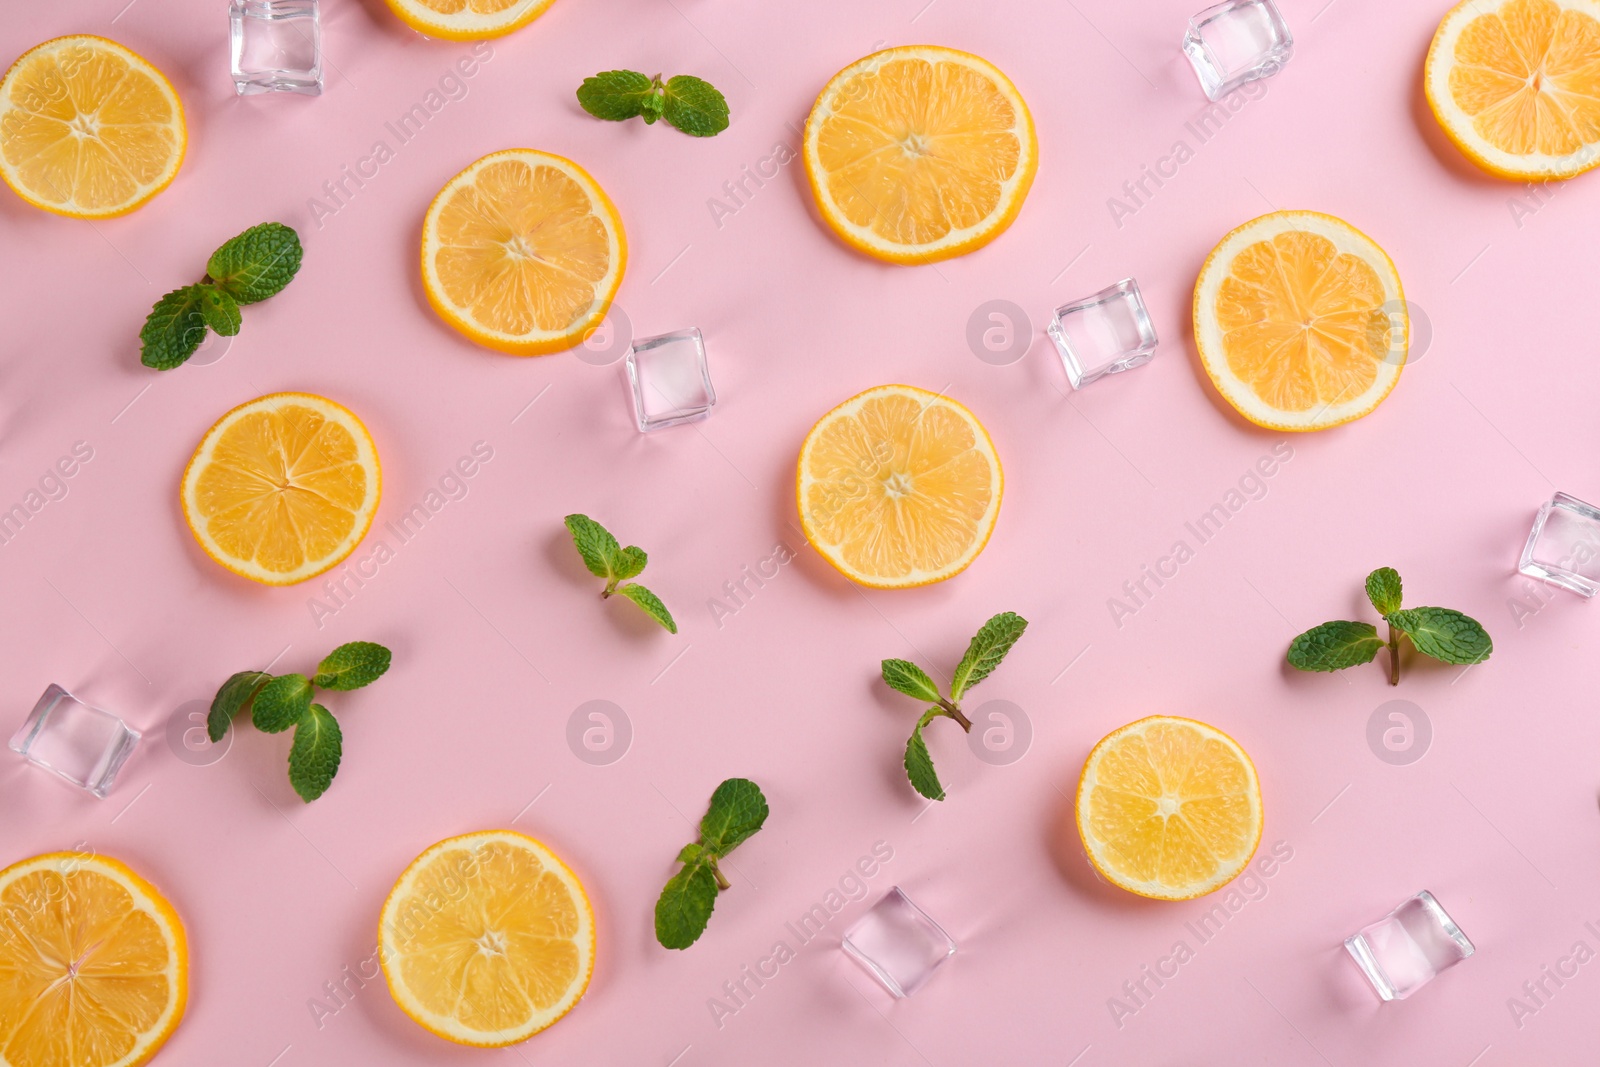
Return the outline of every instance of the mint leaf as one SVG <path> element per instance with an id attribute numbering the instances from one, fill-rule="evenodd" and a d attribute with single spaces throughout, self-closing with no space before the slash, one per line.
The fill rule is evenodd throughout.
<path id="1" fill-rule="evenodd" d="M 383 675 L 391 667 L 391 651 L 377 643 L 356 641 L 341 645 L 328 654 L 319 665 L 313 683 L 316 687 L 333 690 L 352 690 L 364 687 Z"/>
<path id="2" fill-rule="evenodd" d="M 243 322 L 238 303 L 227 293 L 213 286 L 202 285 L 200 308 L 203 320 L 208 327 L 221 336 L 236 336 Z"/>
<path id="3" fill-rule="evenodd" d="M 620 587 L 615 591 L 637 605 L 671 633 L 676 635 L 678 627 L 664 603 L 651 591 L 635 582 Z"/>
<path id="4" fill-rule="evenodd" d="M 686 75 L 676 75 L 665 83 L 662 115 L 670 125 L 691 136 L 704 137 L 714 136 L 729 126 L 729 109 L 725 98 L 721 92 L 704 80 Z"/>
<path id="5" fill-rule="evenodd" d="M 1492 639 L 1477 621 L 1454 609 L 1434 607 L 1423 607 L 1393 612 L 1387 617 L 1390 624 L 1407 635 L 1419 652 L 1447 663 L 1458 664 L 1475 664 L 1488 659 L 1492 652 Z"/>
<path id="6" fill-rule="evenodd" d="M 257 728 L 268 733 L 282 732 L 301 722 L 311 708 L 312 684 L 303 674 L 294 673 L 276 677 L 267 683 L 257 692 L 253 703 L 252 720 Z"/>
<path id="7" fill-rule="evenodd" d="M 1295 637 L 1291 643 L 1287 655 L 1289 664 L 1299 670 L 1328 672 L 1340 670 L 1355 665 L 1370 662 L 1384 645 L 1373 625 L 1363 622 L 1335 621 L 1320 625 Z"/>
<path id="8" fill-rule="evenodd" d="M 1402 584 L 1399 574 L 1392 568 L 1384 567 L 1373 571 L 1368 576 L 1365 584 L 1366 592 L 1371 602 L 1380 615 L 1387 616 L 1401 609 L 1402 599 Z"/>
<path id="9" fill-rule="evenodd" d="M 662 116 L 665 105 L 660 92 L 654 92 L 641 102 L 641 116 L 647 125 L 652 125 Z"/>
<path id="10" fill-rule="evenodd" d="M 968 689 L 985 679 L 1000 663 L 1027 627 L 1027 621 L 1014 612 L 1003 612 L 991 617 L 973 638 L 953 675 L 950 698 L 954 702 L 959 701 Z"/>
<path id="11" fill-rule="evenodd" d="M 296 728 L 289 756 L 289 777 L 292 786 L 304 801 L 311 803 L 326 791 L 337 772 L 342 754 L 342 732 L 336 720 L 323 706 L 314 703 L 309 705 L 308 715 Z"/>
<path id="12" fill-rule="evenodd" d="M 708 861 L 697 857 L 671 877 L 659 897 L 655 909 L 655 929 L 658 942 L 667 949 L 685 949 L 697 941 L 705 929 L 713 910 L 718 890 L 716 878 Z"/>
<path id="13" fill-rule="evenodd" d="M 881 665 L 882 679 L 890 688 L 928 703 L 938 702 L 941 698 L 937 685 L 919 666 L 906 660 L 898 659 L 884 659 Z"/>
<path id="14" fill-rule="evenodd" d="M 140 331 L 142 365 L 158 370 L 174 369 L 191 357 L 205 339 L 207 328 L 203 307 L 206 286 L 197 284 L 177 289 L 162 296 L 153 307 Z"/>
<path id="15" fill-rule="evenodd" d="M 565 517 L 564 522 L 585 565 L 592 575 L 612 581 L 617 579 L 615 563 L 621 550 L 616 538 L 600 524 L 582 514 L 572 514 Z"/>
<path id="16" fill-rule="evenodd" d="M 745 840 L 761 829 L 769 813 L 768 805 L 759 787 L 751 780 L 740 778 L 731 778 L 721 783 L 713 793 L 706 815 L 702 819 L 700 829 L 701 845 L 716 857 L 725 856 Z"/>
<path id="17" fill-rule="evenodd" d="M 293 278 L 301 266 L 303 251 L 298 235 L 292 228 L 277 222 L 269 222 L 252 227 L 227 241 L 212 254 L 207 263 L 207 274 L 213 283 L 240 304 L 248 304 L 264 300 L 281 291 Z"/>
<path id="18" fill-rule="evenodd" d="M 647 554 L 636 546 L 629 546 L 618 551 L 613 563 L 616 579 L 623 580 L 635 577 L 644 570 L 648 559 Z"/>
<path id="19" fill-rule="evenodd" d="M 946 799 L 946 794 L 936 774 L 930 754 L 922 734 L 923 728 L 935 718 L 945 713 L 942 708 L 932 707 L 920 718 L 906 746 L 904 764 L 909 780 L 917 792 L 928 799 L 940 801 Z"/>
<path id="20" fill-rule="evenodd" d="M 584 110 L 594 117 L 610 121 L 620 121 L 638 116 L 642 113 L 644 100 L 654 93 L 655 84 L 652 79 L 640 73 L 627 70 L 614 70 L 600 73 L 585 79 L 577 90 L 577 99 Z"/>
<path id="21" fill-rule="evenodd" d="M 258 671 L 243 671 L 233 675 L 220 687 L 211 704 L 207 721 L 207 732 L 211 743 L 219 742 L 226 733 L 234 717 L 255 695 L 260 687 L 270 680 L 271 675 Z"/>

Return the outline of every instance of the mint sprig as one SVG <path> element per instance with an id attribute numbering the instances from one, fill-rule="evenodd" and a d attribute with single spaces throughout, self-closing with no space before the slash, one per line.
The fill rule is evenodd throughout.
<path id="1" fill-rule="evenodd" d="M 655 928 L 658 941 L 664 948 L 684 950 L 700 938 L 710 918 L 718 893 L 731 887 L 717 863 L 762 827 L 769 813 L 768 804 L 758 785 L 749 779 L 733 778 L 723 781 L 714 792 L 707 811 L 700 824 L 698 840 L 681 849 L 676 859 L 684 866 L 668 880 L 655 906 Z"/>
<path id="2" fill-rule="evenodd" d="M 307 803 L 327 792 L 342 759 L 342 732 L 335 717 L 322 705 L 313 701 L 314 690 L 348 691 L 368 685 L 388 671 L 392 657 L 387 647 L 371 642 L 349 642 L 334 649 L 318 665 L 313 676 L 297 673 L 274 676 L 257 670 L 235 673 L 221 686 L 213 700 L 207 720 L 208 734 L 214 744 L 224 737 L 234 717 L 248 708 L 254 725 L 265 734 L 294 730 L 288 761 L 290 784 Z"/>
<path id="3" fill-rule="evenodd" d="M 704 137 L 714 136 L 729 126 L 729 107 L 722 93 L 703 79 L 687 75 L 676 75 L 665 80 L 658 74 L 652 77 L 631 70 L 612 70 L 586 78 L 577 91 L 578 103 L 591 115 L 609 121 L 623 121 L 640 116 L 648 125 L 664 118 L 669 125 L 691 136 Z"/>
<path id="4" fill-rule="evenodd" d="M 1431 607 L 1402 609 L 1402 582 L 1395 569 L 1384 567 L 1370 573 L 1364 585 L 1369 599 L 1388 626 L 1387 642 L 1380 638 L 1376 627 L 1366 622 L 1336 621 L 1325 623 L 1295 637 L 1288 648 L 1287 661 L 1298 670 L 1331 672 L 1372 661 L 1386 644 L 1389 649 L 1389 684 L 1398 685 L 1400 636 L 1406 636 L 1418 652 L 1446 663 L 1466 665 L 1487 661 L 1493 650 L 1492 639 L 1479 622 L 1454 609 Z"/>
<path id="5" fill-rule="evenodd" d="M 622 547 L 616 538 L 602 525 L 582 514 L 572 514 L 565 517 L 564 522 L 587 569 L 597 577 L 605 579 L 607 583 L 601 594 L 603 600 L 619 594 L 634 603 L 673 635 L 678 632 L 677 624 L 661 599 L 650 590 L 635 582 L 628 581 L 643 572 L 648 560 L 647 554 L 636 546 Z"/>
<path id="6" fill-rule="evenodd" d="M 169 370 L 187 361 L 204 342 L 208 329 L 222 336 L 236 336 L 242 324 L 241 305 L 262 301 L 281 291 L 296 274 L 302 262 L 303 250 L 296 231 L 282 223 L 270 222 L 254 226 L 226 242 L 209 257 L 206 276 L 201 281 L 167 293 L 157 301 L 140 332 L 141 363 L 156 370 Z"/>
<path id="7" fill-rule="evenodd" d="M 950 717 L 970 733 L 973 723 L 960 709 L 959 702 L 968 691 L 989 676 L 999 665 L 1026 629 L 1028 622 L 1014 612 L 1002 612 L 990 618 L 973 638 L 952 676 L 949 698 L 945 697 L 932 677 L 916 664 L 900 659 L 885 659 L 881 664 L 882 680 L 892 689 L 931 705 L 920 717 L 907 743 L 903 762 L 909 781 L 920 795 L 941 802 L 947 795 L 938 778 L 922 731 L 937 717 Z"/>

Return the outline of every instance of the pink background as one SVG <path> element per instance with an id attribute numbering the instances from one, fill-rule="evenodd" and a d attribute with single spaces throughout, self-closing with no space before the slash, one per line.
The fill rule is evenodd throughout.
<path id="1" fill-rule="evenodd" d="M 0 505 L 10 507 L 78 440 L 95 455 L 0 553 L 0 703 L 17 722 L 52 680 L 123 714 L 147 736 L 111 799 L 97 803 L 14 759 L 0 763 L 1 861 L 81 843 L 130 862 L 171 895 L 193 939 L 193 1001 L 161 1064 L 540 1063 L 1512 1064 L 1590 1059 L 1600 963 L 1587 964 L 1519 1027 L 1507 1002 L 1600 924 L 1595 719 L 1579 668 L 1596 628 L 1592 607 L 1513 574 L 1531 515 L 1554 489 L 1600 497 L 1593 412 L 1597 178 L 1540 194 L 1480 176 L 1441 138 L 1421 97 L 1421 62 L 1444 3 L 1285 0 L 1297 55 L 1204 144 L 1184 127 L 1205 103 L 1178 45 L 1194 0 L 742 4 L 724 0 L 560 0 L 535 24 L 502 41 L 416 138 L 320 227 L 308 205 L 472 49 L 413 35 L 377 0 L 326 0 L 324 97 L 233 97 L 221 0 L 79 0 L 11 7 L 0 34 L 5 58 L 60 33 L 109 34 L 169 73 L 188 109 L 190 152 L 173 187 L 132 217 L 94 224 L 55 218 L 0 195 Z M 646 437 L 633 430 L 620 364 L 502 357 L 458 338 L 424 304 L 414 260 L 423 210 L 447 178 L 485 152 L 523 144 L 562 153 L 586 166 L 620 206 L 632 253 L 618 301 L 640 336 L 699 325 L 721 400 L 711 421 Z M 986 250 L 929 268 L 887 267 L 845 249 L 817 220 L 798 160 L 718 220 L 707 201 L 788 146 L 827 76 L 877 46 L 923 41 L 974 50 L 1006 70 L 1029 100 L 1040 134 L 1039 178 L 1014 227 Z M 1388 249 L 1434 334 L 1382 409 L 1359 424 L 1290 441 L 1292 456 L 1213 540 L 1198 547 L 1184 529 L 1283 441 L 1226 411 L 1197 367 L 1187 317 L 1197 267 L 1225 230 L 1278 206 L 1346 216 Z M 513 1051 L 471 1052 L 430 1037 L 401 1015 L 378 979 L 318 1022 L 308 1001 L 372 957 L 379 904 L 407 861 L 440 837 L 509 824 L 565 855 L 593 894 L 600 946 L 589 995 L 560 1025 Z M 415 538 L 318 629 L 310 605 L 322 582 L 276 591 L 234 577 L 201 555 L 176 505 L 181 469 L 210 422 L 233 405 L 277 389 L 322 392 L 359 412 L 379 443 L 386 485 L 373 541 L 481 440 L 494 456 Z M 1007 497 L 989 550 L 957 580 L 909 593 L 856 590 L 803 545 L 790 495 L 798 442 L 820 412 L 865 387 L 896 380 L 948 391 L 984 419 L 1006 464 Z M 1198 716 L 1233 733 L 1260 767 L 1267 816 L 1264 843 L 1293 853 L 1209 943 L 1185 927 L 1212 904 L 1143 902 L 1097 882 L 1082 858 L 1067 802 L 1091 744 L 1118 725 L 1153 712 Z M 306 807 L 286 784 L 286 740 L 242 728 L 220 762 L 185 762 L 166 738 L 170 719 L 239 668 L 303 669 L 350 638 L 391 645 L 396 667 L 374 687 L 329 701 L 345 728 L 346 763 L 328 796 Z M 1033 623 L 1007 663 L 970 701 L 1012 700 L 1032 721 L 1032 749 L 1008 767 L 979 762 L 952 728 L 932 731 L 950 800 L 925 811 L 898 767 L 916 705 L 879 684 L 878 659 L 904 655 L 949 669 L 979 621 L 1010 608 Z M 220 361 L 158 374 L 138 365 L 136 331 L 157 296 L 193 279 L 220 240 L 267 218 L 299 228 L 306 265 L 285 294 L 245 311 L 244 330 Z M 1281 661 L 1289 637 L 1320 620 L 1362 613 L 1360 577 L 1385 563 L 1403 572 L 1412 604 L 1443 603 L 1481 618 L 1497 640 L 1493 660 L 1469 671 L 1410 660 L 1398 691 L 1375 665 L 1332 676 L 1294 674 Z M 652 903 L 713 786 L 731 774 L 758 779 L 772 803 L 768 827 L 735 854 L 734 882 L 701 942 L 683 954 L 653 944 Z M 1339 943 L 1421 887 L 1434 890 L 1480 951 L 1410 1001 L 1380 1007 Z M 1132 274 L 1140 280 L 1164 343 L 1151 366 L 1072 395 L 1042 329 L 1049 308 Z M 916 998 L 895 1004 L 836 946 L 847 925 L 894 883 L 949 927 L 962 950 Z M 715 140 L 585 117 L 572 96 L 582 76 L 617 66 L 703 75 L 727 91 L 735 122 Z M 623 604 L 600 604 L 559 523 L 580 509 L 652 553 L 646 578 L 683 623 L 673 639 Z M 880 840 L 894 851 L 868 889 L 719 1028 L 707 1005 Z M 973 309 L 996 298 L 1027 308 L 1036 341 L 1020 363 L 980 362 L 964 340 Z M 625 708 L 635 737 L 621 762 L 592 767 L 568 751 L 567 718 L 593 698 Z M 1379 761 L 1365 739 L 1369 715 L 1398 697 L 1432 721 L 1432 750 L 1407 767 Z M 1119 628 L 1106 603 L 1182 537 L 1196 556 Z M 1182 138 L 1195 154 L 1119 228 L 1106 202 Z M 1107 1001 L 1183 939 L 1195 956 L 1118 1027 Z M 708 603 L 781 543 L 798 555 L 719 626 Z"/>

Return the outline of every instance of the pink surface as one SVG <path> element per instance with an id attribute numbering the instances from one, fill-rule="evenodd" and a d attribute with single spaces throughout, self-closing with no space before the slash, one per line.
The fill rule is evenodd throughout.
<path id="1" fill-rule="evenodd" d="M 1205 103 L 1177 43 L 1196 0 L 739 4 L 724 0 L 565 0 L 493 51 L 426 127 L 335 213 L 314 221 L 310 204 L 473 49 L 411 34 L 376 0 L 326 1 L 327 92 L 321 99 L 233 97 L 221 0 L 14 6 L 0 29 L 4 57 L 65 32 L 111 35 L 171 75 L 189 111 L 190 153 L 173 187 L 130 218 L 91 224 L 52 217 L 0 195 L 0 505 L 10 507 L 81 440 L 94 456 L 0 553 L 0 706 L 17 722 L 52 680 L 125 715 L 147 735 L 111 799 L 96 803 L 15 759 L 0 763 L 1 861 L 84 842 L 145 872 L 186 916 L 193 946 L 193 1001 L 159 1064 L 774 1063 L 1569 1064 L 1590 1058 L 1600 962 L 1529 1001 L 1522 984 L 1600 937 L 1596 797 L 1600 725 L 1584 696 L 1595 609 L 1512 573 L 1533 510 L 1556 489 L 1600 497 L 1594 391 L 1597 178 L 1538 194 L 1479 176 L 1444 142 L 1420 96 L 1421 60 L 1445 3 L 1285 0 L 1298 49 L 1290 65 L 1204 142 L 1187 126 Z M 711 421 L 642 438 L 632 427 L 620 364 L 503 357 L 459 339 L 424 304 L 414 261 L 422 212 L 446 178 L 488 151 L 524 144 L 582 163 L 620 205 L 632 253 L 619 301 L 639 336 L 700 326 L 720 397 Z M 1011 231 L 979 253 L 924 269 L 883 266 L 847 250 L 818 222 L 797 160 L 734 204 L 723 186 L 794 152 L 798 128 L 828 75 L 879 45 L 948 43 L 987 56 L 1013 78 L 1033 108 L 1043 157 L 1031 197 Z M 1192 279 L 1217 237 L 1272 207 L 1310 207 L 1347 217 L 1389 250 L 1434 336 L 1380 411 L 1360 424 L 1286 442 L 1225 411 L 1198 368 L 1187 323 Z M 324 985 L 371 966 L 379 904 L 407 861 L 442 836 L 509 824 L 567 856 L 592 893 L 600 927 L 594 985 L 568 1019 L 514 1051 L 474 1053 L 426 1035 L 371 981 L 330 1015 Z M 999 527 L 983 558 L 955 581 L 908 593 L 858 591 L 803 545 L 791 496 L 796 448 L 818 413 L 863 388 L 891 380 L 948 390 L 987 422 L 1009 475 Z M 318 626 L 321 582 L 275 591 L 232 577 L 199 553 L 176 506 L 181 469 L 207 426 L 233 404 L 279 389 L 323 392 L 364 417 L 384 458 L 384 504 L 359 560 L 386 539 L 395 556 Z M 1260 767 L 1267 815 L 1261 854 L 1286 857 L 1208 941 L 1190 928 L 1215 902 L 1142 902 L 1097 882 L 1079 852 L 1068 801 L 1090 746 L 1112 728 L 1151 712 L 1199 716 L 1233 733 Z M 350 638 L 390 644 L 396 667 L 370 690 L 336 696 L 347 759 L 329 795 L 306 807 L 283 774 L 287 740 L 242 728 L 218 763 L 185 763 L 165 739 L 172 714 L 245 666 L 302 669 Z M 979 621 L 1010 608 L 1033 622 L 1014 654 L 971 701 L 1012 700 L 1032 721 L 1032 749 L 1009 767 L 980 763 L 951 728 L 931 731 L 951 799 L 926 811 L 898 767 L 915 706 L 876 680 L 882 656 L 951 665 Z M 153 300 L 194 276 L 219 240 L 268 218 L 301 230 L 306 266 L 285 294 L 245 311 L 244 330 L 221 361 L 158 375 L 138 365 L 136 331 Z M 1282 665 L 1288 638 L 1320 620 L 1362 612 L 1359 579 L 1384 563 L 1403 572 L 1411 602 L 1453 605 L 1483 620 L 1497 640 L 1492 661 L 1467 671 L 1411 661 L 1397 691 L 1377 667 L 1306 677 Z M 653 944 L 652 903 L 714 784 L 731 774 L 757 778 L 772 803 L 768 828 L 736 852 L 734 882 L 701 942 L 683 954 Z M 1339 943 L 1422 887 L 1435 893 L 1477 944 L 1479 953 L 1405 1003 L 1379 1006 Z M 1152 365 L 1071 396 L 1042 328 L 1048 308 L 1133 274 L 1164 342 Z M 571 95 L 582 76 L 617 66 L 704 75 L 728 92 L 735 124 L 711 141 L 584 116 Z M 848 924 L 895 883 L 948 928 L 962 949 L 916 998 L 895 1004 L 837 946 Z M 580 509 L 652 553 L 647 579 L 683 622 L 674 639 L 622 604 L 599 604 L 559 524 Z M 975 359 L 964 338 L 972 309 L 995 298 L 1026 307 L 1037 339 L 1023 361 L 999 367 Z M 568 715 L 594 698 L 624 707 L 635 732 L 625 759 L 592 767 L 568 751 Z M 1413 701 L 1432 721 L 1432 750 L 1405 767 L 1379 761 L 1365 739 L 1373 710 L 1395 698 Z M 808 946 L 785 930 L 880 841 L 894 856 Z M 384 533 L 479 442 L 494 456 L 408 543 Z M 708 1002 L 783 939 L 801 951 L 719 1027 Z M 1195 555 L 1120 627 L 1107 603 L 1182 538 Z M 1204 545 L 1184 528 L 1275 452 L 1289 453 L 1251 499 Z M 708 606 L 782 544 L 798 554 L 732 615 Z M 1131 215 L 1107 204 L 1183 141 L 1193 154 Z M 1139 1004 L 1123 992 L 1182 941 L 1193 956 Z"/>

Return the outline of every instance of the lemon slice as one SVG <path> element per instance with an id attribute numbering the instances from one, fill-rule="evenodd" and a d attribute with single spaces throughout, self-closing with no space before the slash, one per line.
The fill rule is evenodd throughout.
<path id="1" fill-rule="evenodd" d="M 1465 0 L 1450 11 L 1438 28 L 1426 60 L 1424 82 L 1429 106 L 1447 134 L 1472 161 L 1492 174 L 1519 181 L 1566 179 L 1600 164 L 1600 4 L 1592 0 Z"/>
<path id="2" fill-rule="evenodd" d="M 99 219 L 130 213 L 164 189 L 176 176 L 186 151 L 186 130 L 181 102 L 169 81 L 146 60 L 118 43 L 93 35 L 74 35 L 49 40 L 19 57 L 0 83 L 0 176 L 24 200 L 47 211 L 76 218 Z"/>
<path id="3" fill-rule="evenodd" d="M 151 1059 L 175 1030 L 186 1010 L 189 974 L 186 935 L 179 916 L 155 888 L 117 860 L 88 853 L 64 852 L 33 857 L 0 871 L 0 1063 L 8 1067 L 135 1067 Z"/>
<path id="4" fill-rule="evenodd" d="M 371 526 L 381 494 L 381 473 L 376 449 L 364 425 L 349 409 L 323 397 L 301 393 L 277 393 L 242 404 L 223 416 L 202 439 L 184 474 L 181 496 L 185 519 L 204 552 L 229 570 L 264 584 L 284 585 L 306 580 L 337 565 L 352 552 Z"/>
<path id="5" fill-rule="evenodd" d="M 1164 900 L 1190 899 L 1216 890 L 1244 871 L 1259 842 L 1263 823 L 1259 782 L 1252 761 L 1232 738 L 1214 727 L 1182 717 L 1151 716 L 1122 727 L 1098 742 L 1085 763 L 1076 796 L 1076 822 L 1090 862 L 1106 880 L 1137 895 Z"/>
<path id="6" fill-rule="evenodd" d="M 546 354 L 571 348 L 583 340 L 601 323 L 620 284 L 626 260 L 626 243 L 620 218 L 606 194 L 584 170 L 566 158 L 530 149 L 511 149 L 485 156 L 451 179 L 432 202 L 423 225 L 422 274 L 426 295 L 437 312 L 452 326 L 480 344 L 516 355 Z"/>
<path id="7" fill-rule="evenodd" d="M 1409 319 L 1399 277 L 1387 254 L 1367 236 L 1337 217 L 1309 211 L 1281 211 L 1252 220 L 1225 236 L 1203 265 L 1195 288 L 1193 313 L 1196 342 L 1203 366 L 1220 392 L 1245 418 L 1263 427 L 1291 431 L 1319 430 L 1360 418 L 1375 409 L 1396 385 L 1408 351 Z"/>
<path id="8" fill-rule="evenodd" d="M 499 37 L 526 26 L 547 10 L 554 0 L 388 0 L 389 7 L 403 21 L 421 33 L 434 38 L 461 41 Z"/>
<path id="9" fill-rule="evenodd" d="M 945 580 L 965 569 L 985 547 L 996 523 L 1003 489 L 1003 469 L 987 432 L 968 408 L 940 395 L 906 385 L 887 385 L 864 391 L 828 412 L 813 427 L 802 445 L 797 474 L 797 498 L 805 536 L 829 563 L 854 582 L 877 588 L 904 588 Z"/>
<path id="10" fill-rule="evenodd" d="M 824 87 L 805 125 L 803 158 L 822 219 L 847 243 L 871 256 L 898 263 L 924 263 L 960 255 L 989 243 L 1009 226 L 1020 210 L 1037 169 L 1037 145 L 1031 116 L 1018 90 L 1004 74 L 981 57 L 939 46 L 904 46 L 873 53 L 843 69 Z"/>
<path id="11" fill-rule="evenodd" d="M 560 1020 L 583 996 L 592 973 L 595 940 L 593 913 L 582 885 L 570 869 L 542 843 L 515 831 L 499 830 L 472 833 L 444 840 L 426 850 L 405 870 L 385 902 L 379 922 L 380 959 L 395 1003 L 414 1021 L 436 1035 L 466 1046 L 499 1047 L 522 1041 Z"/>

